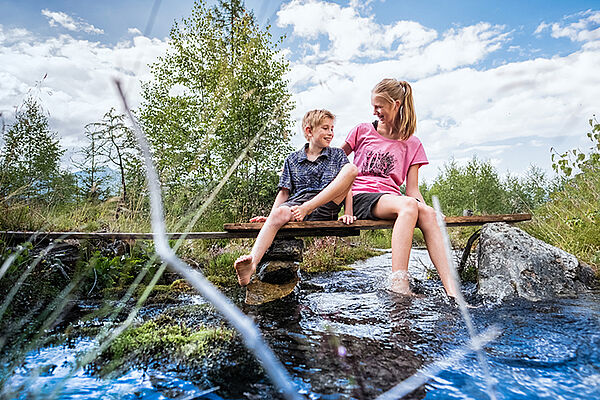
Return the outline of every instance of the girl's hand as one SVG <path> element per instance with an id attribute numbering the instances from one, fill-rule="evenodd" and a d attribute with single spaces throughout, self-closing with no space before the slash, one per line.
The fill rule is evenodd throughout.
<path id="1" fill-rule="evenodd" d="M 357 217 L 356 216 L 344 214 L 338 218 L 338 221 L 342 221 L 344 224 L 349 225 L 356 221 Z"/>
<path id="2" fill-rule="evenodd" d="M 257 216 L 253 217 L 248 221 L 253 222 L 265 222 L 267 219 L 267 217 L 263 216 Z"/>

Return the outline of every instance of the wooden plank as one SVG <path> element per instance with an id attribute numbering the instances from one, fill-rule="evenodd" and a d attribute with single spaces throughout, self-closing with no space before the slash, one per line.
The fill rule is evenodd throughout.
<path id="1" fill-rule="evenodd" d="M 351 225 L 346 225 L 338 221 L 322 221 L 290 222 L 283 226 L 277 234 L 277 238 L 292 237 L 319 236 L 358 236 L 361 230 L 389 229 L 393 228 L 393 221 L 381 220 L 377 221 L 367 220 L 359 220 Z M 19 240 L 78 239 L 95 240 L 152 240 L 152 233 L 94 232 L 43 232 L 21 231 L 0 231 L 0 235 Z M 220 239 L 251 238 L 256 237 L 263 223 L 224 224 L 225 232 L 207 232 L 167 233 L 168 239 Z M 496 215 L 446 217 L 446 226 L 480 225 L 491 222 L 506 222 L 511 223 L 531 220 L 531 214 L 504 214 Z"/>
<path id="2" fill-rule="evenodd" d="M 339 221 L 313 221 L 289 222 L 282 227 L 280 231 L 295 230 L 312 230 L 316 232 L 337 229 L 356 229 L 360 230 L 391 229 L 395 221 L 385 220 L 380 220 L 376 221 L 370 220 L 358 220 L 350 225 L 346 225 Z M 501 214 L 497 215 L 460 216 L 450 217 L 445 217 L 446 226 L 458 226 L 479 225 L 492 222 L 505 222 L 510 223 L 526 221 L 531 219 L 531 214 Z M 224 224 L 224 230 L 228 232 L 236 232 L 259 231 L 264 223 L 260 223 L 232 223 Z"/>
<path id="3" fill-rule="evenodd" d="M 115 239 L 124 240 L 153 240 L 153 233 L 143 233 L 105 232 L 44 232 L 22 231 L 0 231 L 0 235 L 22 240 L 62 239 L 111 240 Z M 168 239 L 178 239 L 183 237 L 186 239 L 223 239 L 253 237 L 241 232 L 190 232 L 188 233 L 167 233 Z"/>

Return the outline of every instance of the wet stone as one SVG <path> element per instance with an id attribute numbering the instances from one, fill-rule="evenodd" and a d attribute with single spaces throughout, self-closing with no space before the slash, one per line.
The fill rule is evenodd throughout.
<path id="1" fill-rule="evenodd" d="M 290 239 L 276 239 L 261 260 L 267 261 L 270 260 L 278 260 L 301 261 L 304 248 L 304 242 L 299 239 L 292 238 Z"/>
<path id="2" fill-rule="evenodd" d="M 254 277 L 246 287 L 247 288 L 246 293 L 245 303 L 251 305 L 258 305 L 266 303 L 286 297 L 293 292 L 300 278 L 296 275 L 294 279 L 284 284 L 273 284 L 262 282 Z"/>
<path id="3" fill-rule="evenodd" d="M 257 278 L 262 282 L 272 284 L 284 284 L 296 279 L 299 268 L 298 263 L 294 261 L 268 261 L 260 264 L 257 274 Z"/>

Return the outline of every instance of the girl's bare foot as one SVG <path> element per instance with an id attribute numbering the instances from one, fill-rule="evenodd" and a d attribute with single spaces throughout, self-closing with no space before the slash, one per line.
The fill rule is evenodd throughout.
<path id="1" fill-rule="evenodd" d="M 306 206 L 306 203 L 300 205 L 291 207 L 292 214 L 295 221 L 303 221 L 306 216 L 310 214 L 314 210 Z"/>
<path id="2" fill-rule="evenodd" d="M 411 291 L 408 278 L 409 276 L 407 271 L 401 271 L 397 271 L 393 273 L 390 277 L 390 290 L 398 294 L 409 296 L 413 295 L 413 292 Z"/>
<path id="3" fill-rule="evenodd" d="M 246 286 L 250 281 L 251 276 L 255 272 L 255 268 L 252 263 L 252 255 L 246 255 L 238 258 L 234 263 L 234 267 L 236 270 L 238 281 L 241 286 Z"/>

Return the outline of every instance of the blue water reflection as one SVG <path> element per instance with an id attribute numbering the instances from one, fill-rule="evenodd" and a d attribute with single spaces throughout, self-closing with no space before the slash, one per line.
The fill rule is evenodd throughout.
<path id="1" fill-rule="evenodd" d="M 439 282 L 428 280 L 426 269 L 431 267 L 426 252 L 414 249 L 410 269 L 420 296 L 405 299 L 386 290 L 391 261 L 389 253 L 356 263 L 353 270 L 304 277 L 305 286 L 291 299 L 265 306 L 244 309 L 258 323 L 267 340 L 293 377 L 301 393 L 310 399 L 368 399 L 376 397 L 422 367 L 439 359 L 468 341 L 468 336 L 458 310 L 444 300 Z M 503 334 L 485 348 L 499 399 L 600 399 L 600 293 L 591 292 L 574 299 L 564 299 L 548 302 L 515 301 L 502 304 L 482 304 L 471 310 L 478 332 L 496 323 Z M 193 378 L 175 371 L 129 370 L 111 379 L 102 379 L 81 370 L 65 380 L 76 362 L 76 356 L 96 345 L 91 339 L 83 338 L 69 345 L 47 347 L 29 354 L 1 391 L 1 398 L 46 398 L 56 392 L 59 399 L 265 399 L 278 398 L 267 380 L 248 383 L 248 389 L 231 398 L 227 388 L 199 387 Z M 470 355 L 450 369 L 446 370 L 409 397 L 431 399 L 486 399 L 485 383 L 475 356 Z M 472 292 L 474 287 L 466 285 L 466 292 Z"/>

